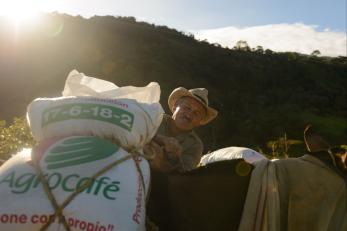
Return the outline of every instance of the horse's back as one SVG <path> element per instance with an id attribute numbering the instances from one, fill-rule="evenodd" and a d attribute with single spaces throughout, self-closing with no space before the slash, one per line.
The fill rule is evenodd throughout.
<path id="1" fill-rule="evenodd" d="M 148 208 L 148 212 L 152 220 L 163 230 L 237 230 L 241 216 L 250 178 L 252 167 L 242 160 L 232 160 L 226 161 L 218 162 L 204 166 L 183 174 L 173 174 L 165 175 L 153 172 L 151 198 Z"/>

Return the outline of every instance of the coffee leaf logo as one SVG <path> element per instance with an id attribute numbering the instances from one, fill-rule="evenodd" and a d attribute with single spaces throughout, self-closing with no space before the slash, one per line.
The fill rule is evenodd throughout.
<path id="1" fill-rule="evenodd" d="M 69 138 L 51 148 L 48 153 L 44 160 L 47 165 L 47 169 L 54 169 L 71 166 L 78 165 L 98 160 L 103 159 L 110 156 L 114 153 L 118 151 L 119 147 L 116 145 L 106 140 L 96 137 L 89 136 L 91 137 L 77 137 Z"/>

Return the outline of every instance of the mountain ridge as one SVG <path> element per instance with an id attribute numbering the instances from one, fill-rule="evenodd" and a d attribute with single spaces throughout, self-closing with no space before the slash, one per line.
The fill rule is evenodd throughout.
<path id="1" fill-rule="evenodd" d="M 175 87 L 182 86 L 187 88 L 206 87 L 209 91 L 211 105 L 219 111 L 219 117 L 209 125 L 197 130 L 205 144 L 205 151 L 231 146 L 263 147 L 267 141 L 276 139 L 286 133 L 289 138 L 302 139 L 303 129 L 308 122 L 317 126 L 336 143 L 346 143 L 347 136 L 347 57 L 321 57 L 304 55 L 293 52 L 278 53 L 268 50 L 261 50 L 237 48 L 233 49 L 223 48 L 216 44 L 210 44 L 205 41 L 198 41 L 192 36 L 164 26 L 158 26 L 144 22 L 138 22 L 132 17 L 95 16 L 87 19 L 81 17 L 58 14 L 46 14 L 44 22 L 36 28 L 26 28 L 14 42 L 13 37 L 4 23 L 0 20 L 0 77 L 2 83 L 0 87 L 1 100 L 0 119 L 11 120 L 12 117 L 24 115 L 28 103 L 36 97 L 50 97 L 59 96 L 68 73 L 74 68 L 88 75 L 114 82 L 118 86 L 132 85 L 143 86 L 154 80 L 161 85 L 162 92 L 161 103 L 167 112 L 167 97 Z"/>

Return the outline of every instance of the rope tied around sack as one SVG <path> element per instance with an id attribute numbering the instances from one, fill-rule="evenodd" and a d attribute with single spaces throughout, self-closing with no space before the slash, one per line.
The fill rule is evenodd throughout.
<path id="1" fill-rule="evenodd" d="M 55 215 L 54 218 L 50 217 L 46 228 L 45 225 L 41 227 L 40 231 L 46 230 L 46 229 L 54 220 L 57 215 L 59 218 L 59 222 L 63 223 L 63 225 L 67 231 L 70 231 L 70 228 L 66 221 L 65 217 L 63 214 L 63 208 L 60 207 L 57 202 L 54 196 L 49 187 L 48 181 L 47 180 L 44 176 L 42 171 L 39 165 L 39 162 L 35 154 L 33 156 L 32 154 L 33 160 L 33 165 L 38 178 L 42 185 L 45 192 L 55 211 Z"/>
<path id="2" fill-rule="evenodd" d="M 145 155 L 134 150 L 132 150 L 128 155 L 116 160 L 110 164 L 106 166 L 97 172 L 86 181 L 71 194 L 65 199 L 61 205 L 59 205 L 52 192 L 39 164 L 39 161 L 36 156 L 35 153 L 32 155 L 34 168 L 39 180 L 40 181 L 47 196 L 49 200 L 55 211 L 55 213 L 51 216 L 49 218 L 48 222 L 43 225 L 38 231 L 43 231 L 47 230 L 49 226 L 50 226 L 58 216 L 59 223 L 62 223 L 66 231 L 72 231 L 63 213 L 63 209 L 79 194 L 89 187 L 97 178 L 105 173 L 117 165 L 131 158 L 133 159 L 138 173 L 139 173 L 143 189 L 143 192 L 146 198 L 146 193 L 144 178 L 143 174 L 136 157 L 141 156 L 147 159 Z"/>

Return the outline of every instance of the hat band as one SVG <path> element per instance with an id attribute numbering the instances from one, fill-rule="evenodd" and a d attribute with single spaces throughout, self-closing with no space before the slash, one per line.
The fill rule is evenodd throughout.
<path id="1" fill-rule="evenodd" d="M 201 100 L 205 105 L 206 106 L 207 106 L 207 102 L 205 101 L 206 100 L 201 97 L 193 93 L 193 95 Z"/>

